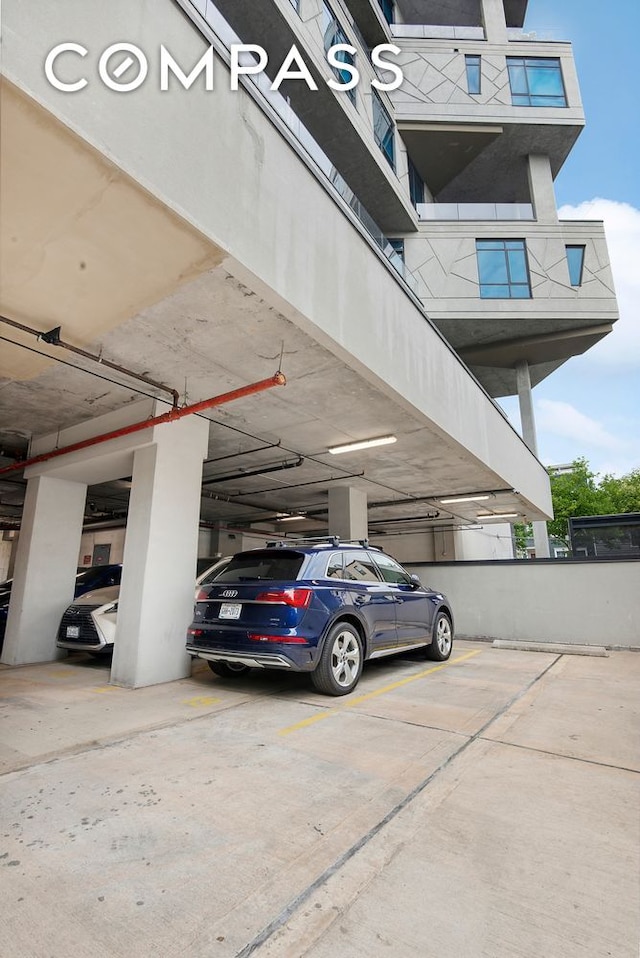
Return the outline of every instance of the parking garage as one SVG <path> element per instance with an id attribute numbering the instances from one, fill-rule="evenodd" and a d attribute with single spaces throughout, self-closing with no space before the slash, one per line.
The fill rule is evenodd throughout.
<path id="1" fill-rule="evenodd" d="M 162 99 L 177 135 L 194 144 L 179 171 L 168 155 L 147 156 L 144 167 L 108 96 L 99 129 L 82 103 L 41 85 L 39 103 L 6 79 L 2 91 L 7 148 L 3 166 L 5 248 L 3 299 L 3 505 L 7 533 L 22 519 L 3 661 L 15 665 L 54 657 L 56 628 L 72 596 L 74 575 L 83 558 L 82 540 L 96 524 L 122 526 L 127 521 L 114 679 L 132 687 L 186 676 L 190 667 L 182 644 L 190 616 L 197 555 L 223 552 L 235 544 L 294 534 L 377 535 L 395 553 L 404 532 L 420 553 L 399 558 L 454 557 L 457 529 L 485 527 L 510 514 L 537 520 L 550 513 L 549 488 L 545 470 L 422 311 L 411 292 L 247 95 L 220 90 L 214 101 L 237 147 L 238 167 L 231 170 L 211 144 L 212 129 L 198 118 L 205 103 L 196 95 L 187 114 L 173 93 Z M 253 198 L 233 187 L 256 176 L 254 131 L 264 147 L 260 189 Z M 196 191 L 188 167 L 196 155 L 209 156 L 208 191 Z M 143 89 L 131 103 L 151 138 L 146 107 L 159 102 Z M 255 395 L 244 389 L 282 372 L 287 384 Z M 335 454 L 336 447 L 392 436 L 394 443 Z M 284 211 L 273 191 L 287 181 L 298 202 Z M 156 416 L 193 407 L 201 410 L 174 422 L 152 423 Z M 179 17 L 174 28 L 197 50 L 197 34 Z M 234 400 L 206 412 L 198 404 L 231 392 Z M 309 221 L 318 229 L 314 258 L 306 254 Z M 116 432 L 148 419 L 150 428 L 125 437 Z M 237 110 L 236 96 L 244 96 L 249 126 Z M 97 148 L 109 128 L 110 158 Z M 250 214 L 255 230 L 238 228 Z M 33 455 L 45 457 L 20 470 Z"/>

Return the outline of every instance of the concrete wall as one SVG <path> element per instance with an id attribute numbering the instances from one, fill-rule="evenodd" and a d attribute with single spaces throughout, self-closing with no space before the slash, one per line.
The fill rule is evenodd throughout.
<path id="1" fill-rule="evenodd" d="M 123 558 L 126 528 L 122 528 L 98 530 L 91 532 L 85 532 L 82 536 L 79 557 L 78 566 L 88 567 L 92 565 L 94 546 L 99 545 L 107 545 L 111 546 L 109 563 L 121 563 Z M 84 561 L 88 557 L 90 561 Z"/>
<path id="2" fill-rule="evenodd" d="M 10 564 L 13 542 L 9 540 L 5 540 L 0 534 L 0 582 L 6 580 L 10 575 Z"/>
<path id="3" fill-rule="evenodd" d="M 507 45 L 475 41 L 455 41 L 455 50 L 451 41 L 403 39 L 399 41 L 403 53 L 396 59 L 403 69 L 405 79 L 401 87 L 391 94 L 398 120 L 460 119 L 468 122 L 472 117 L 475 122 L 507 122 L 535 120 L 558 124 L 583 121 L 582 105 L 571 45 L 564 43 L 511 42 Z M 551 57 L 560 59 L 568 105 L 565 109 L 511 106 L 511 95 L 506 56 L 519 57 Z M 481 94 L 471 96 L 467 91 L 465 55 L 480 55 L 482 75 Z"/>
<path id="4" fill-rule="evenodd" d="M 459 530 L 454 533 L 455 543 L 455 557 L 458 561 L 481 560 L 498 560 L 515 558 L 512 529 L 510 523 L 498 523 L 465 530 Z"/>
<path id="5" fill-rule="evenodd" d="M 640 648 L 640 560 L 587 561 L 556 560 L 497 562 L 466 562 L 447 564 L 417 564 L 409 567 L 426 585 L 445 592 L 452 603 L 457 635 L 463 637 L 606 646 L 613 648 Z"/>
<path id="6" fill-rule="evenodd" d="M 499 315 L 520 320 L 541 318 L 566 319 L 577 325 L 588 322 L 606 323 L 617 319 L 614 285 L 603 226 L 600 222 L 563 222 L 556 224 L 481 221 L 474 223 L 465 222 L 431 223 L 421 225 L 421 235 L 405 238 L 405 255 L 408 268 L 419 278 L 421 296 L 431 317 L 449 319 Z M 519 300 L 480 299 L 475 239 L 499 239 L 525 239 L 531 280 L 532 299 Z M 582 285 L 578 287 L 571 286 L 564 245 L 586 245 Z"/>

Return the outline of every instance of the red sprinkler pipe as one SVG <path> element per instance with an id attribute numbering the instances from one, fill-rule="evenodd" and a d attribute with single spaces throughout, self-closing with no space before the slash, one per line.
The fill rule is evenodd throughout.
<path id="1" fill-rule="evenodd" d="M 203 401 L 178 409 L 174 409 L 162 415 L 139 422 L 45 453 L 0 469 L 0 476 L 64 455 L 162 424 L 172 422 L 190 415 L 199 413 L 210 408 L 217 406 L 264 391 L 273 387 L 286 385 L 286 376 L 279 371 L 271 377 Z"/>

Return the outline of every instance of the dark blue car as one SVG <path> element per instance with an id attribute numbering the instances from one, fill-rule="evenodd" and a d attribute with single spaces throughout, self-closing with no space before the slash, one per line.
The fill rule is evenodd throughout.
<path id="1" fill-rule="evenodd" d="M 384 552 L 365 543 L 341 543 L 336 537 L 320 542 L 289 540 L 235 555 L 215 581 L 199 589 L 193 623 L 187 634 L 187 652 L 206 660 L 214 673 L 226 677 L 244 674 L 251 668 L 272 668 L 310 672 L 314 686 L 324 694 L 343 695 L 352 691 L 360 677 L 364 661 L 411 649 L 424 648 L 428 657 L 442 662 L 451 655 L 453 636 L 453 615 L 446 597 L 425 587 Z"/>

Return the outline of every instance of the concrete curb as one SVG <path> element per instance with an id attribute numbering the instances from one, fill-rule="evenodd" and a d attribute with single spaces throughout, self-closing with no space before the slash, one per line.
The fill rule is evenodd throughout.
<path id="1" fill-rule="evenodd" d="M 558 644 L 539 642 L 513 641 L 500 640 L 494 640 L 491 647 L 502 649 L 537 652 L 545 652 L 559 654 L 565 654 L 584 655 L 602 657 L 608 657 L 608 652 L 605 647 L 597 646 Z"/>

